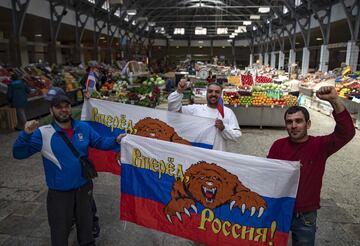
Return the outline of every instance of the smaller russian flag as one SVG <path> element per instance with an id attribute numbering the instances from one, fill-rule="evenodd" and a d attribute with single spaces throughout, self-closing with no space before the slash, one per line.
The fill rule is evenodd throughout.
<path id="1" fill-rule="evenodd" d="M 222 117 L 223 119 L 224 117 L 224 103 L 222 93 L 218 101 L 217 107 L 218 111 Z"/>
<path id="2" fill-rule="evenodd" d="M 90 71 L 86 82 L 86 90 L 90 92 L 90 93 L 94 90 L 96 90 L 96 81 L 95 76 L 93 71 Z"/>

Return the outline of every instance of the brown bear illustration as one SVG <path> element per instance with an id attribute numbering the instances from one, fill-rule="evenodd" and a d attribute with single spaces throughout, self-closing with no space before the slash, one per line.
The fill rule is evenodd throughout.
<path id="1" fill-rule="evenodd" d="M 242 213 L 249 209 L 251 217 L 258 211 L 258 217 L 262 216 L 263 213 L 267 207 L 265 200 L 261 196 L 245 187 L 239 180 L 237 176 L 233 175 L 223 168 L 213 163 L 208 163 L 204 161 L 200 161 L 199 163 L 193 164 L 186 170 L 183 181 L 179 180 L 176 180 L 171 191 L 171 199 L 164 209 L 165 214 L 170 223 L 172 223 L 171 217 L 176 215 L 179 220 L 182 221 L 181 213 L 184 213 L 190 217 L 189 209 L 193 209 L 195 213 L 197 213 L 196 202 L 199 202 L 207 208 L 213 209 L 229 202 L 230 211 L 235 207 L 239 207 Z"/>
<path id="2" fill-rule="evenodd" d="M 134 127 L 136 130 L 135 136 L 136 135 L 167 141 L 184 144 L 188 145 L 192 144 L 188 141 L 180 137 L 175 131 L 175 129 L 164 122 L 158 119 L 150 118 L 151 117 L 147 117 L 143 119 L 142 119 L 136 123 Z"/>

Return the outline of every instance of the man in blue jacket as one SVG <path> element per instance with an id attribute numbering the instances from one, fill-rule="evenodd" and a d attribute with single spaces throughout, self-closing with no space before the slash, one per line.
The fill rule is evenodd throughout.
<path id="1" fill-rule="evenodd" d="M 27 96 L 31 91 L 22 79 L 20 79 L 18 75 L 15 73 L 11 75 L 11 83 L 8 85 L 7 96 L 8 101 L 11 107 L 16 108 L 17 122 L 17 126 L 14 128 L 17 130 L 23 130 L 25 124 L 27 120 L 25 112 L 25 107 L 27 103 L 28 96 Z"/>
<path id="2" fill-rule="evenodd" d="M 88 157 L 88 146 L 104 150 L 119 149 L 119 145 L 124 134 L 122 134 L 117 137 L 102 137 L 86 123 L 72 119 L 71 114 L 71 107 L 70 100 L 61 89 L 57 90 L 50 89 L 50 97 L 51 101 L 50 112 L 53 118 L 53 123 L 39 127 L 39 123 L 35 121 L 26 122 L 24 131 L 21 131 L 13 147 L 13 156 L 17 159 L 25 159 L 37 152 L 41 152 L 42 156 L 47 185 L 49 189 L 47 197 L 47 209 L 48 217 L 51 233 L 51 239 L 52 245 L 58 246 L 68 245 L 68 238 L 74 218 L 76 224 L 78 241 L 80 245 L 96 245 L 92 232 L 93 217 L 91 204 L 93 187 L 92 181 L 84 178 L 80 162 L 74 155 L 60 134 L 64 132 L 79 153 L 81 157 Z"/>

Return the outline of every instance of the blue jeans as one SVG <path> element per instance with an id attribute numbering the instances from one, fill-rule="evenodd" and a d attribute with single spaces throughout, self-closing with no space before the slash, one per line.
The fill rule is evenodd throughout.
<path id="1" fill-rule="evenodd" d="M 292 236 L 292 246 L 312 246 L 315 244 L 316 224 L 317 214 L 317 210 L 309 212 L 301 213 L 294 213 L 292 220 L 291 230 Z"/>

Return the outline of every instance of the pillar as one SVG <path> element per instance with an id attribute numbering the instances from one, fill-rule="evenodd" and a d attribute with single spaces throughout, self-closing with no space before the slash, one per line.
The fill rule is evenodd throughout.
<path id="1" fill-rule="evenodd" d="M 40 59 L 43 63 L 46 60 L 44 56 L 45 47 L 43 43 L 42 42 L 43 40 L 41 38 L 39 39 L 36 38 L 35 40 L 34 47 L 34 57 L 33 57 L 35 62 L 39 62 Z M 48 53 L 50 52 L 50 45 L 48 51 Z M 48 56 L 49 58 L 50 54 L 48 54 Z"/>
<path id="2" fill-rule="evenodd" d="M 351 66 L 352 70 L 355 71 L 357 70 L 358 59 L 359 53 L 359 47 L 357 46 L 355 41 L 348 41 L 347 46 L 346 60 L 346 64 Z"/>
<path id="3" fill-rule="evenodd" d="M 62 64 L 64 63 L 62 54 L 61 49 L 60 42 L 56 42 L 56 44 L 57 44 L 55 48 L 56 49 L 55 53 L 56 51 L 56 63 L 58 64 Z"/>
<path id="4" fill-rule="evenodd" d="M 320 62 L 319 66 L 319 70 L 323 72 L 327 72 L 328 70 L 329 54 L 328 45 L 321 45 Z"/>
<path id="5" fill-rule="evenodd" d="M 288 64 L 289 68 L 292 64 L 294 64 L 296 60 L 296 53 L 294 49 L 290 49 L 289 54 L 289 66 Z"/>
<path id="6" fill-rule="evenodd" d="M 249 63 L 249 67 L 252 67 L 253 63 L 254 56 L 253 53 L 250 53 Z"/>
<path id="7" fill-rule="evenodd" d="M 80 59 L 80 63 L 82 64 L 85 64 L 84 48 L 84 45 L 82 44 L 80 44 L 80 50 L 79 48 L 80 57 L 79 55 Z"/>
<path id="8" fill-rule="evenodd" d="M 259 55 L 259 62 L 262 66 L 263 62 L 263 55 L 261 52 Z"/>
<path id="9" fill-rule="evenodd" d="M 304 47 L 303 49 L 302 64 L 302 68 L 301 70 L 303 75 L 307 73 L 308 73 L 309 64 L 310 52 L 308 48 L 309 47 Z"/>
<path id="10" fill-rule="evenodd" d="M 274 51 L 272 51 L 271 54 L 271 59 L 270 66 L 273 68 L 275 68 L 276 64 L 275 66 L 276 60 L 276 55 Z"/>
<path id="11" fill-rule="evenodd" d="M 27 45 L 27 41 L 26 37 L 20 37 L 20 51 L 21 65 L 24 66 L 29 64 L 29 55 Z"/>
<path id="12" fill-rule="evenodd" d="M 269 66 L 269 53 L 267 52 L 265 52 L 264 57 L 264 64 L 267 66 Z"/>
<path id="13" fill-rule="evenodd" d="M 284 63 L 285 55 L 283 51 L 279 51 L 279 60 L 278 69 L 284 69 Z"/>

